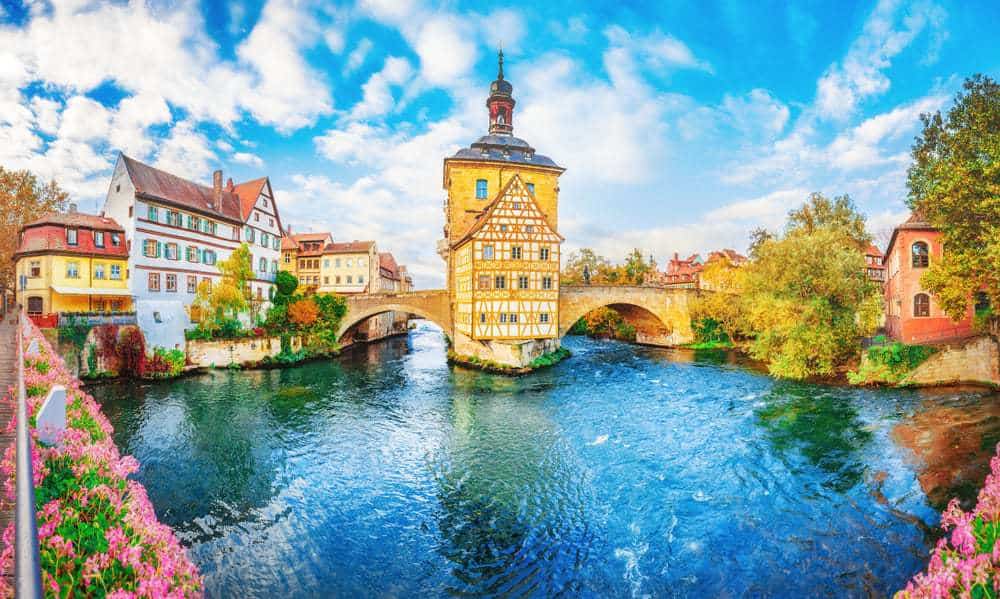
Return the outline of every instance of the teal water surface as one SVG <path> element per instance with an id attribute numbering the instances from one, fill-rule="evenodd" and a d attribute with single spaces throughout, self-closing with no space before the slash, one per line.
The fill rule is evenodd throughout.
<path id="1" fill-rule="evenodd" d="M 424 325 L 409 336 L 363 347 L 331 360 L 284 370 L 243 372 L 217 371 L 171 382 L 106 384 L 92 390 L 115 427 L 115 442 L 143 464 L 136 478 L 146 486 L 161 520 L 175 528 L 204 575 L 209 597 L 447 596 L 864 596 L 889 594 L 924 566 L 940 510 L 953 493 L 972 500 L 1000 434 L 999 396 L 971 390 L 911 391 L 862 390 L 775 381 L 720 354 L 702 355 L 577 338 L 564 341 L 575 356 L 554 368 L 517 379 L 449 367 L 440 331 Z"/>

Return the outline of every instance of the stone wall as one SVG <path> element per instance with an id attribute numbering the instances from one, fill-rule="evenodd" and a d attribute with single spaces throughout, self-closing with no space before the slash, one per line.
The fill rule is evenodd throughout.
<path id="1" fill-rule="evenodd" d="M 273 357 L 280 353 L 281 348 L 280 337 L 260 337 L 253 338 L 213 341 L 196 340 L 187 342 L 187 357 L 189 364 L 201 367 L 225 367 L 231 364 L 256 363 L 267 357 Z M 302 342 L 300 337 L 291 337 L 291 351 L 301 350 Z"/>
<path id="2" fill-rule="evenodd" d="M 452 341 L 455 353 L 461 356 L 474 356 L 482 360 L 494 362 L 507 366 L 518 368 L 524 367 L 543 354 L 554 351 L 560 347 L 559 339 L 541 339 L 521 341 L 476 341 L 457 331 Z"/>
<path id="3" fill-rule="evenodd" d="M 984 336 L 961 342 L 940 346 L 937 352 L 910 373 L 900 384 L 905 385 L 941 385 L 959 383 L 977 383 L 1000 387 L 1000 348 L 997 341 L 988 336 Z"/>

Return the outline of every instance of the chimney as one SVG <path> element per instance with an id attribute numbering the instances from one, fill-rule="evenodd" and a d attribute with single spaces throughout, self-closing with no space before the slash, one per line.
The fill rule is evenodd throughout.
<path id="1" fill-rule="evenodd" d="M 77 204 L 72 202 L 68 204 L 68 213 L 73 214 L 77 213 Z"/>
<path id="2" fill-rule="evenodd" d="M 226 189 L 230 192 L 234 190 L 234 183 L 231 177 L 227 179 Z"/>
<path id="3" fill-rule="evenodd" d="M 218 210 L 221 205 L 222 181 L 222 177 L 223 175 L 222 170 L 216 170 L 213 174 L 213 194 L 211 207 Z"/>

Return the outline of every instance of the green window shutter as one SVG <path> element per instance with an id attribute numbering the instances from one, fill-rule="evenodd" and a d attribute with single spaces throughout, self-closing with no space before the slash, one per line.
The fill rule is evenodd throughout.
<path id="1" fill-rule="evenodd" d="M 186 215 L 185 218 L 185 226 L 188 228 L 192 227 L 191 226 L 191 217 L 190 215 Z"/>
<path id="2" fill-rule="evenodd" d="M 161 257 L 162 253 L 162 243 L 158 241 L 156 243 L 156 256 L 157 258 Z"/>

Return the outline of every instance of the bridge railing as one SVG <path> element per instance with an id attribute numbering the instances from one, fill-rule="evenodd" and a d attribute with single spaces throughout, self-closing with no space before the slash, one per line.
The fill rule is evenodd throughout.
<path id="1" fill-rule="evenodd" d="M 26 335 L 25 331 L 28 326 L 28 317 L 22 308 L 17 326 L 16 339 L 16 372 L 17 386 L 16 409 L 16 435 L 15 446 L 16 460 L 15 473 L 16 481 L 14 579 L 15 587 L 15 596 L 19 598 L 42 598 L 42 589 L 36 511 L 35 491 L 33 481 L 32 454 L 32 446 L 28 423 L 28 416 L 24 369 Z"/>

